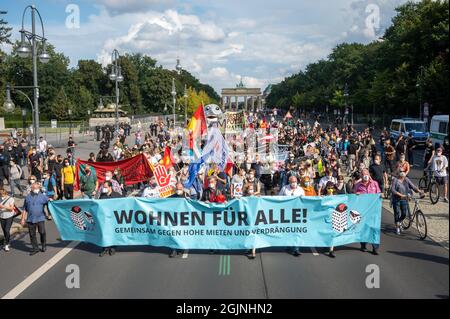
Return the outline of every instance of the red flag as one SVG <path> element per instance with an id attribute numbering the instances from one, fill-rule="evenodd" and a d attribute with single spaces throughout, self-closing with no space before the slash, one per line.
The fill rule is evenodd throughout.
<path id="1" fill-rule="evenodd" d="M 171 149 L 169 146 L 166 146 L 163 159 L 161 160 L 160 164 L 164 166 L 167 170 L 168 169 L 174 166 L 175 162 L 172 156 Z"/>
<path id="2" fill-rule="evenodd" d="M 103 183 L 105 180 L 105 173 L 109 171 L 113 172 L 115 168 L 120 168 L 125 181 L 125 185 L 131 185 L 146 181 L 153 175 L 149 162 L 144 155 L 145 154 L 141 154 L 125 160 L 114 162 L 98 162 L 92 163 L 78 159 L 76 164 L 75 173 L 75 190 L 79 190 L 80 165 L 88 165 L 94 168 L 98 179 L 99 183 Z"/>

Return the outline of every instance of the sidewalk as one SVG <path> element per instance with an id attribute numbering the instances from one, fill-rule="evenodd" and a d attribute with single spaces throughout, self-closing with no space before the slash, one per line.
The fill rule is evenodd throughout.
<path id="1" fill-rule="evenodd" d="M 420 207 L 426 218 L 428 233 L 427 237 L 428 237 L 445 248 L 449 250 L 449 204 L 441 201 L 436 204 L 437 205 L 432 205 L 428 197 L 423 198 L 425 199 L 419 199 Z M 390 206 L 390 200 L 383 200 L 383 208 L 390 212 L 393 216 L 393 210 Z M 412 225 L 413 232 L 415 228 L 415 225 Z M 392 225 L 394 225 L 394 217 L 392 220 Z M 413 207 L 411 205 L 411 210 Z"/>

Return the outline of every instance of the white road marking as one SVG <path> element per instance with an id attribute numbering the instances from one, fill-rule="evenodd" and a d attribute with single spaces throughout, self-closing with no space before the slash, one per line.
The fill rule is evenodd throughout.
<path id="1" fill-rule="evenodd" d="M 24 291 L 43 275 L 54 266 L 69 253 L 81 242 L 76 242 L 72 241 L 65 247 L 38 269 L 30 275 L 24 280 L 0 299 L 14 299 Z"/>
<path id="2" fill-rule="evenodd" d="M 188 257 L 189 250 L 186 250 L 183 252 L 182 259 L 187 259 Z"/>
<path id="3" fill-rule="evenodd" d="M 315 248 L 313 247 L 310 248 L 314 256 L 319 256 L 319 254 Z"/>

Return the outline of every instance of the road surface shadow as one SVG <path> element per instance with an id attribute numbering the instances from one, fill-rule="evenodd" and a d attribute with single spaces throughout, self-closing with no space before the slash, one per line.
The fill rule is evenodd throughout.
<path id="1" fill-rule="evenodd" d="M 387 253 L 389 253 L 405 257 L 407 257 L 429 261 L 446 265 L 449 265 L 449 259 L 447 258 L 442 257 L 423 253 L 415 252 L 403 252 L 391 251 L 387 251 Z"/>

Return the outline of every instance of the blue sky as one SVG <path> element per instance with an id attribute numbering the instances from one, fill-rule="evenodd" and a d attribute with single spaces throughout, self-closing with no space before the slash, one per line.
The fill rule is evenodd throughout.
<path id="1" fill-rule="evenodd" d="M 342 42 L 357 42 L 366 43 L 376 40 L 391 23 L 395 7 L 407 1 L 403 0 L 217 0 L 56 0 L 26 1 L 22 0 L 0 0 L 0 9 L 9 11 L 5 18 L 13 28 L 13 39 L 18 38 L 23 8 L 34 3 L 43 17 L 47 39 L 60 51 L 70 58 L 72 66 L 76 66 L 78 59 L 94 59 L 103 64 L 108 64 L 112 50 L 116 48 L 122 53 L 138 52 L 150 55 L 165 67 L 173 69 L 179 55 L 182 66 L 204 82 L 211 84 L 219 94 L 222 87 L 235 87 L 241 76 L 246 86 L 263 88 L 303 69 L 307 64 L 327 57 L 335 45 Z M 72 23 L 71 12 L 65 12 L 71 5 L 79 9 L 79 26 Z M 4 45 L 2 49 L 9 52 L 10 46 Z M 30 25 L 29 15 L 25 22 L 26 27 Z"/>

